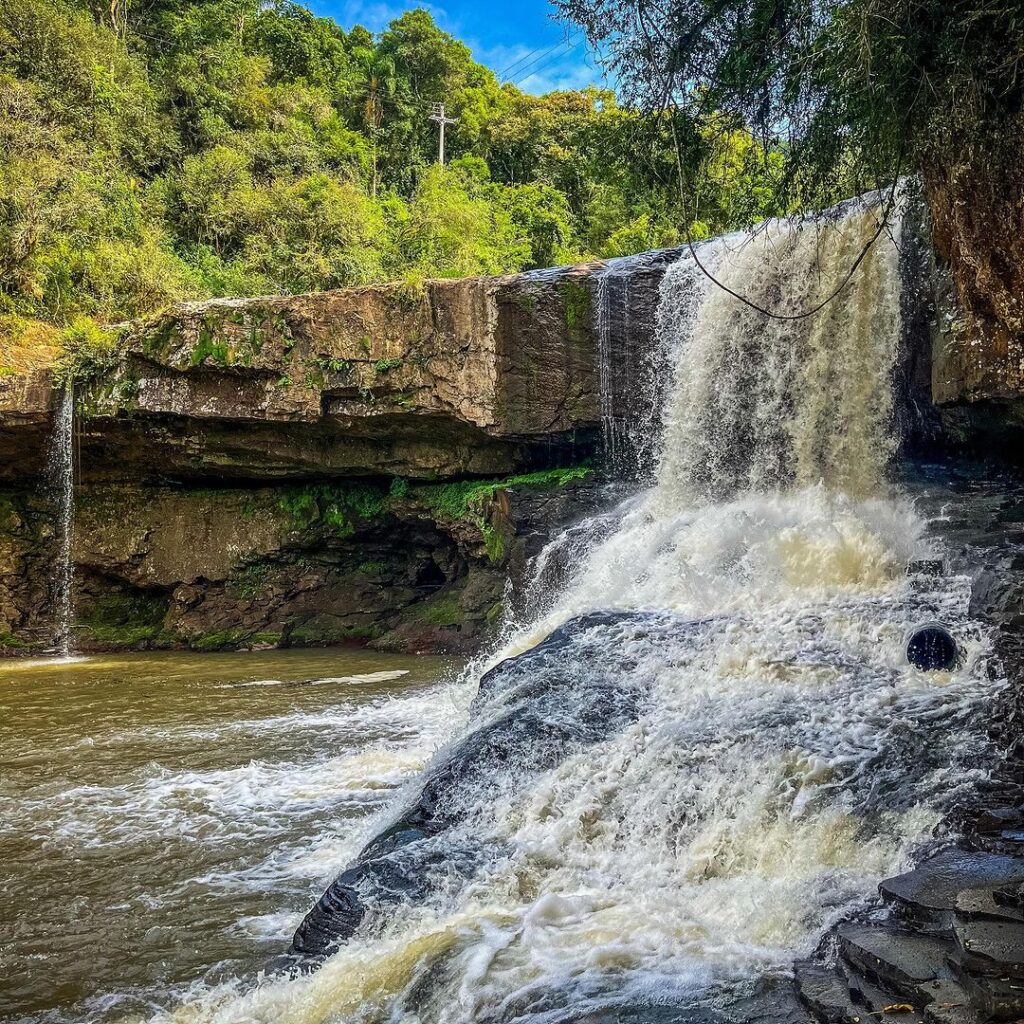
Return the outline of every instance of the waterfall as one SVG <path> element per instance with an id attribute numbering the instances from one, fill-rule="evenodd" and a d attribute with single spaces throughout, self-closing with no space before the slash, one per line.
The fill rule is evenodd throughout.
<path id="1" fill-rule="evenodd" d="M 900 285 L 893 242 L 883 233 L 836 300 L 808 320 L 770 321 L 710 282 L 690 256 L 672 266 L 661 283 L 659 338 L 675 367 L 665 403 L 655 486 L 555 542 L 575 562 L 533 621 L 514 630 L 472 676 L 498 665 L 481 686 L 467 738 L 500 726 L 536 699 L 539 737 L 481 762 L 473 775 L 451 769 L 460 746 L 439 753 L 427 804 L 415 785 L 374 828 L 384 885 L 414 883 L 412 897 L 375 906 L 344 944 L 312 975 L 204 990 L 169 1020 L 403 1022 L 418 1023 L 643 1019 L 645 1007 L 684 1008 L 704 1020 L 787 972 L 795 957 L 811 955 L 827 926 L 871 898 L 881 877 L 903 870 L 952 806 L 983 783 L 995 758 L 987 734 L 986 711 L 1003 682 L 992 668 L 990 635 L 969 613 L 971 580 L 954 574 L 908 577 L 907 563 L 938 554 L 911 500 L 885 482 L 892 451 L 891 376 L 898 338 Z M 869 198 L 804 224 L 780 221 L 702 246 L 697 256 L 727 287 L 768 308 L 798 313 L 837 290 L 878 221 L 878 198 Z M 920 673 L 903 656 L 908 629 L 931 618 L 949 624 L 966 655 L 960 668 L 946 673 Z M 441 805 L 446 826 L 402 847 L 400 811 Z M 580 725 L 578 714 L 603 702 L 615 712 Z"/>
<path id="2" fill-rule="evenodd" d="M 666 374 L 665 351 L 654 335 L 657 292 L 656 283 L 666 264 L 678 257 L 676 250 L 656 250 L 636 255 L 608 259 L 593 277 L 594 326 L 597 342 L 599 381 L 599 404 L 605 469 L 612 478 L 631 480 L 647 479 L 653 467 L 653 449 Z"/>
<path id="3" fill-rule="evenodd" d="M 668 406 L 659 486 L 676 497 L 721 497 L 747 489 L 766 491 L 824 482 L 852 494 L 874 493 L 893 451 L 891 378 L 900 335 L 900 286 L 897 249 L 887 236 L 872 246 L 853 278 L 817 315 L 795 320 L 770 319 L 723 290 L 727 287 L 761 306 L 787 316 L 811 310 L 840 287 L 851 266 L 877 231 L 882 209 L 877 199 L 855 201 L 821 221 L 771 221 L 751 237 L 727 237 L 705 248 L 702 256 L 724 288 L 703 281 L 702 302 L 692 308 L 693 270 L 685 261 L 669 269 L 664 281 L 659 328 L 676 353 L 676 387 Z"/>
<path id="4" fill-rule="evenodd" d="M 616 421 L 615 396 L 615 373 L 612 364 L 614 317 L 613 319 L 611 278 L 613 272 L 606 269 L 597 275 L 596 296 L 596 325 L 598 341 L 599 373 L 599 396 L 603 446 L 606 463 L 614 470 L 618 459 L 618 425 Z"/>
<path id="5" fill-rule="evenodd" d="M 60 656 L 67 658 L 73 654 L 74 583 L 73 546 L 74 512 L 74 421 L 75 403 L 73 383 L 68 382 L 63 389 L 57 406 L 48 462 L 48 477 L 55 507 L 55 521 L 57 537 L 57 554 L 54 567 L 52 601 L 54 613 L 53 647 Z"/>

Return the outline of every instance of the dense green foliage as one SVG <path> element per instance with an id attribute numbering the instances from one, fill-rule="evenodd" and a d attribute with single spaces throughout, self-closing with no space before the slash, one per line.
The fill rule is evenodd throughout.
<path id="1" fill-rule="evenodd" d="M 1019 140 L 1024 99 L 1024 9 L 1018 0 L 553 0 L 565 16 L 584 26 L 592 43 L 600 47 L 633 101 L 655 109 L 690 113 L 715 109 L 725 127 L 749 126 L 766 147 L 780 146 L 786 154 L 785 172 L 774 182 L 780 202 L 814 205 L 875 186 L 909 171 L 997 157 Z"/>
<path id="2" fill-rule="evenodd" d="M 106 323 L 145 314 L 175 299 L 304 291 L 393 279 L 503 272 L 674 243 L 680 239 L 681 218 L 672 125 L 620 107 L 611 92 L 594 89 L 532 96 L 498 80 L 422 10 L 410 10 L 376 38 L 359 26 L 348 31 L 286 0 L 0 0 L 0 313 L 9 351 L 41 344 L 25 318 L 64 326 L 87 316 Z M 763 214 L 770 204 L 764 155 L 747 134 L 735 131 L 710 202 L 695 232 L 715 231 Z M 436 166 L 436 126 L 427 118 L 429 102 L 443 97 L 457 122 L 448 132 L 449 166 Z M 687 160 L 705 161 L 708 125 L 686 119 Z"/>

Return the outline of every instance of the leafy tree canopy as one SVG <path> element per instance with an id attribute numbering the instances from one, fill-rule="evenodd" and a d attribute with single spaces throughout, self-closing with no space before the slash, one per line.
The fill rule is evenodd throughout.
<path id="1" fill-rule="evenodd" d="M 53 329 L 29 326 L 112 322 L 149 313 L 176 299 L 305 291 L 400 278 L 506 272 L 677 243 L 694 214 L 679 193 L 676 143 L 681 140 L 685 166 L 715 168 L 694 232 L 718 232 L 776 211 L 773 179 L 781 156 L 735 121 L 719 132 L 722 114 L 713 110 L 654 118 L 599 88 L 530 96 L 474 61 L 468 47 L 440 29 L 425 10 L 409 10 L 377 36 L 360 27 L 346 29 L 286 0 L 0 0 L 0 336 L 52 344 Z M 430 104 L 441 98 L 456 120 L 447 137 L 448 167 L 437 167 L 437 127 L 428 118 Z"/>
<path id="2" fill-rule="evenodd" d="M 866 189 L 908 170 L 998 152 L 1007 135 L 1017 135 L 1024 96 L 1024 9 L 1018 0 L 554 0 L 564 16 L 583 25 L 591 41 L 601 48 L 632 101 L 651 111 L 682 110 L 699 124 L 714 110 L 725 132 L 752 130 L 764 150 L 784 149 L 786 173 L 776 176 L 775 187 L 783 202 L 816 203 Z"/>

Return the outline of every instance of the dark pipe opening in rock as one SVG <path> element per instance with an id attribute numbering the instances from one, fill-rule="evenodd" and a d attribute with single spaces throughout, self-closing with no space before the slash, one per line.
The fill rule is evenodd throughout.
<path id="1" fill-rule="evenodd" d="M 955 668 L 960 659 L 960 651 L 955 639 L 945 627 L 937 623 L 932 623 L 917 628 L 909 638 L 906 650 L 908 661 L 920 670 L 950 670 Z"/>

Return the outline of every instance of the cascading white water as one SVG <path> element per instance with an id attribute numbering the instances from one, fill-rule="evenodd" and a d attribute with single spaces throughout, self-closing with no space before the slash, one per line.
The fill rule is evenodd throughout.
<path id="1" fill-rule="evenodd" d="M 61 392 L 56 412 L 49 454 L 48 475 L 55 508 L 55 522 L 57 538 L 57 549 L 53 575 L 52 605 L 54 612 L 53 648 L 59 656 L 67 658 L 73 654 L 74 585 L 73 580 L 74 474 L 74 421 L 75 401 L 73 384 L 68 383 Z"/>
<path id="2" fill-rule="evenodd" d="M 676 387 L 666 410 L 659 487 L 671 499 L 727 496 L 745 488 L 763 491 L 825 483 L 851 494 L 874 494 L 893 449 L 891 376 L 900 334 L 898 251 L 888 237 L 876 243 L 847 285 L 817 314 L 799 319 L 769 318 L 729 294 L 725 287 L 782 316 L 793 316 L 814 308 L 840 286 L 857 258 L 876 233 L 882 210 L 877 200 L 857 200 L 820 221 L 769 221 L 752 237 L 727 237 L 702 248 L 701 261 L 711 266 L 723 289 L 700 281 L 701 300 L 695 312 L 691 292 L 695 284 L 692 260 L 668 269 L 659 316 L 662 333 L 677 352 Z"/>
<path id="3" fill-rule="evenodd" d="M 615 618 L 581 635 L 573 662 L 557 667 L 583 689 L 591 677 L 640 695 L 637 719 L 543 771 L 530 771 L 512 755 L 477 784 L 455 789 L 459 821 L 434 841 L 450 852 L 482 851 L 469 879 L 445 875 L 426 898 L 381 908 L 312 976 L 203 990 L 170 1017 L 174 1020 L 262 1021 L 555 1022 L 625 1006 L 722 1004 L 756 979 L 785 972 L 794 956 L 809 954 L 826 926 L 872 893 L 879 878 L 900 869 L 950 806 L 985 774 L 986 728 L 981 710 L 1001 684 L 989 670 L 987 633 L 968 617 L 969 580 L 955 575 L 909 580 L 906 563 L 934 552 L 911 502 L 887 490 L 883 471 L 891 453 L 890 378 L 898 334 L 899 282 L 890 241 L 875 244 L 852 282 L 819 318 L 769 323 L 705 280 L 691 260 L 680 261 L 663 279 L 660 323 L 676 358 L 656 486 L 608 519 L 597 519 L 575 571 L 540 618 L 510 636 L 490 664 L 530 648 L 559 624 L 591 609 L 652 610 L 642 629 Z M 773 308 L 805 309 L 835 289 L 876 223 L 878 203 L 864 200 L 814 224 L 772 223 L 751 239 L 729 238 L 700 250 L 730 287 Z M 967 656 L 952 673 L 919 673 L 903 657 L 906 633 L 915 623 L 937 617 L 951 624 Z M 679 623 L 700 620 L 700 640 Z M 530 666 L 539 679 L 555 668 Z"/>
<path id="4" fill-rule="evenodd" d="M 616 479 L 642 479 L 650 474 L 652 427 L 659 410 L 663 369 L 660 350 L 652 350 L 647 337 L 650 325 L 646 324 L 651 287 L 649 272 L 669 261 L 669 251 L 651 251 L 635 255 L 608 259 L 595 274 L 593 281 L 594 327 L 598 346 L 599 402 L 605 470 Z"/>

